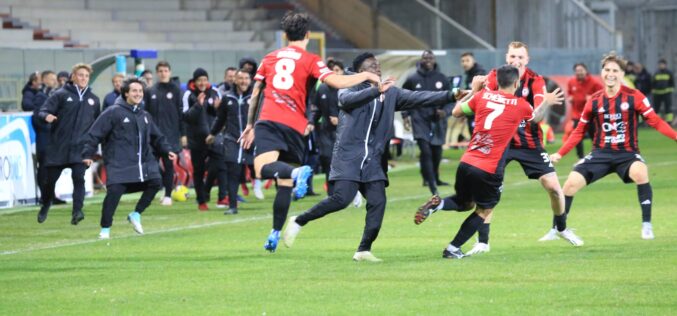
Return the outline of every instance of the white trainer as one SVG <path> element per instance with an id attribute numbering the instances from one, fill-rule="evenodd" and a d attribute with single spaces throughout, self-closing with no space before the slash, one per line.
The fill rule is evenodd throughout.
<path id="1" fill-rule="evenodd" d="M 468 252 L 465 255 L 469 256 L 488 252 L 490 251 L 490 246 L 489 244 L 477 242 L 478 243 L 475 243 L 472 249 Z"/>
<path id="2" fill-rule="evenodd" d="M 263 200 L 264 199 L 264 195 L 262 189 L 262 184 L 261 180 L 256 179 L 254 182 L 253 190 L 254 192 L 255 198 L 259 200 Z"/>
<path id="3" fill-rule="evenodd" d="M 362 207 L 361 206 L 363 202 L 363 198 L 360 192 L 358 191 L 355 196 L 353 202 L 353 206 L 356 208 Z"/>
<path id="4" fill-rule="evenodd" d="M 551 228 L 545 235 L 538 240 L 539 241 L 546 241 L 559 240 L 560 238 L 558 237 L 556 228 Z"/>
<path id="5" fill-rule="evenodd" d="M 164 206 L 171 206 L 172 204 L 172 198 L 167 196 L 166 196 L 161 199 L 161 205 Z"/>
<path id="6" fill-rule="evenodd" d="M 643 222 L 642 225 L 642 229 L 641 236 L 642 234 L 642 239 L 649 240 L 651 240 L 655 238 L 652 227 L 652 223 L 648 222 Z"/>
<path id="7" fill-rule="evenodd" d="M 356 261 L 380 262 L 384 261 L 383 260 L 376 257 L 369 251 L 359 251 L 361 252 L 356 252 L 353 257 L 353 260 Z"/>
<path id="8" fill-rule="evenodd" d="M 99 239 L 110 239 L 110 230 L 104 230 L 102 229 L 99 235 Z"/>
<path id="9" fill-rule="evenodd" d="M 569 242 L 576 247 L 581 246 L 584 244 L 583 240 L 574 233 L 569 229 L 568 228 L 563 231 L 559 232 L 558 230 L 557 235 Z"/>
<path id="10" fill-rule="evenodd" d="M 298 223 L 297 225 L 296 220 L 297 216 L 293 216 L 289 218 L 289 219 L 283 235 L 283 240 L 286 247 L 290 248 L 293 244 L 302 227 Z"/>
<path id="11" fill-rule="evenodd" d="M 140 214 L 136 212 L 132 212 L 131 214 L 130 212 L 127 218 L 130 224 L 132 224 L 134 230 L 139 234 L 143 235 L 144 233 L 143 228 L 141 224 L 141 218 Z"/>

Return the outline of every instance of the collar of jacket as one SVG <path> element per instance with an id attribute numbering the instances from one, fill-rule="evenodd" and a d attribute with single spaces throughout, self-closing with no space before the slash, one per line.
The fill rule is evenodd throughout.
<path id="1" fill-rule="evenodd" d="M 128 103 L 120 96 L 117 98 L 116 99 L 114 105 L 117 105 L 130 111 L 134 113 L 135 113 L 139 112 L 140 108 L 140 104 L 135 106 Z"/>
<path id="2" fill-rule="evenodd" d="M 70 92 L 75 94 L 79 96 L 79 100 L 82 101 L 84 96 L 87 94 L 90 89 L 89 85 L 83 89 L 82 90 L 78 87 L 71 81 L 70 81 L 65 84 L 63 88 L 69 91 Z"/>

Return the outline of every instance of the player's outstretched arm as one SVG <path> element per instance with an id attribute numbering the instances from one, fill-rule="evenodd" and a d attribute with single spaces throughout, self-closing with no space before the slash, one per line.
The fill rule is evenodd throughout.
<path id="1" fill-rule="evenodd" d="M 329 75 L 324 79 L 324 83 L 334 88 L 339 89 L 343 89 L 351 87 L 361 83 L 365 81 L 369 81 L 376 84 L 380 84 L 380 78 L 378 75 L 368 72 L 362 72 L 357 74 L 349 75 L 339 75 L 333 74 Z"/>
<path id="2" fill-rule="evenodd" d="M 648 124 L 658 131 L 662 134 L 671 139 L 677 141 L 677 132 L 671 128 L 669 124 L 663 120 L 653 111 L 652 111 L 644 116 Z"/>

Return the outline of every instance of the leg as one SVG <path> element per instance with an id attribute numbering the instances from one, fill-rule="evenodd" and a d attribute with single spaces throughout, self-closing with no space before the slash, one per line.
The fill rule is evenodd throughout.
<path id="1" fill-rule="evenodd" d="M 577 144 L 576 147 L 576 153 L 579 159 L 583 158 L 584 156 L 584 147 L 583 142 L 584 142 L 583 140 Z M 577 125 L 578 127 L 579 120 L 575 119 L 573 121 L 573 129 L 576 129 Z"/>
<path id="2" fill-rule="evenodd" d="M 55 167 L 46 167 L 46 178 L 44 186 L 44 189 L 41 193 L 41 203 L 42 205 L 38 214 L 37 218 L 38 224 L 43 222 L 47 219 L 48 212 L 55 197 L 54 192 L 55 185 L 63 169 L 60 165 Z"/>
<path id="3" fill-rule="evenodd" d="M 324 199 L 296 218 L 295 222 L 301 226 L 305 225 L 309 222 L 317 219 L 334 212 L 344 209 L 352 202 L 354 197 L 358 190 L 359 186 L 358 182 L 339 180 L 334 182 L 334 190 L 333 194 Z"/>
<path id="4" fill-rule="evenodd" d="M 135 207 L 134 211 L 140 214 L 144 212 L 146 208 L 150 205 L 152 201 L 155 197 L 158 191 L 160 191 L 162 187 L 162 183 L 160 179 L 153 179 L 148 181 L 144 185 L 145 187 L 142 194 Z"/>
<path id="5" fill-rule="evenodd" d="M 72 217 L 71 224 L 76 225 L 85 217 L 82 211 L 85 195 L 85 181 L 84 177 L 87 166 L 82 163 L 78 163 L 76 164 L 72 164 L 70 167 L 72 171 L 73 193 L 73 202 Z"/>
<path id="6" fill-rule="evenodd" d="M 121 197 L 126 191 L 126 186 L 123 184 L 112 184 L 107 186 L 106 195 L 103 202 L 102 212 L 100 224 L 102 228 L 106 229 L 112 227 L 113 217 Z"/>
<path id="7" fill-rule="evenodd" d="M 441 185 L 448 185 L 448 184 L 440 180 L 440 174 L 439 169 L 442 158 L 442 152 L 443 154 L 442 146 L 436 145 L 431 145 L 431 149 L 433 161 L 433 168 L 435 176 L 436 183 L 438 186 Z"/>
<path id="8" fill-rule="evenodd" d="M 196 197 L 198 204 L 202 204 L 206 203 L 204 175 L 205 171 L 206 158 L 207 158 L 206 152 L 201 150 L 191 150 L 191 160 L 193 168 L 193 176 L 194 188 L 196 193 Z"/>
<path id="9" fill-rule="evenodd" d="M 164 197 L 171 197 L 171 193 L 173 189 L 174 177 L 174 172 L 175 174 L 173 163 L 168 157 L 164 156 L 162 159 L 163 166 L 162 175 L 162 182 L 164 189 Z"/>
<path id="10" fill-rule="evenodd" d="M 490 215 L 493 209 L 483 209 L 478 207 L 475 211 L 468 216 L 461 226 L 459 230 L 454 238 L 451 242 L 449 247 L 445 250 L 452 253 L 458 251 L 461 247 L 468 240 L 474 235 L 477 230 L 485 221 Z"/>
<path id="11" fill-rule="evenodd" d="M 229 205 L 230 209 L 237 209 L 238 206 L 237 195 L 239 184 L 239 180 L 240 176 L 243 172 L 242 166 L 236 163 L 232 162 L 227 162 L 227 188 L 229 201 Z"/>
<path id="12" fill-rule="evenodd" d="M 437 187 L 435 179 L 435 174 L 434 170 L 432 152 L 430 143 L 426 141 L 421 139 L 417 139 L 417 143 L 420 150 L 420 158 L 419 160 L 423 179 L 427 184 L 432 194 L 434 195 L 438 194 L 437 191 Z"/>
<path id="13" fill-rule="evenodd" d="M 378 236 L 382 223 L 384 215 L 386 204 L 385 181 L 377 181 L 364 184 L 364 189 L 363 194 L 367 201 L 367 213 L 365 219 L 365 225 L 362 239 L 358 248 L 357 252 L 370 251 L 372 244 Z"/>
<path id="14" fill-rule="evenodd" d="M 565 206 L 564 199 L 564 195 L 561 187 L 556 173 L 552 172 L 544 175 L 539 178 L 539 181 L 548 194 L 549 198 L 551 202 L 551 207 L 554 215 L 563 215 Z"/>
<path id="15" fill-rule="evenodd" d="M 653 239 L 654 237 L 651 221 L 653 197 L 652 188 L 649 179 L 647 165 L 640 161 L 634 161 L 630 166 L 628 173 L 628 177 L 637 184 L 637 188 L 638 198 L 642 212 L 642 220 L 643 224 L 642 235 L 642 239 Z"/>

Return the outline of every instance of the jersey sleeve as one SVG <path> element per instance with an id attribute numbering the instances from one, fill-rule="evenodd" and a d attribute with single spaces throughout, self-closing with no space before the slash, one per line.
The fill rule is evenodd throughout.
<path id="1" fill-rule="evenodd" d="M 311 55 L 312 57 L 310 60 L 310 72 L 312 76 L 313 77 L 323 82 L 325 78 L 333 73 L 317 55 Z"/>
<path id="2" fill-rule="evenodd" d="M 266 79 L 266 75 L 268 60 L 268 56 L 266 56 L 261 62 L 257 71 L 255 75 L 254 80 L 260 81 L 264 81 Z"/>
<path id="3" fill-rule="evenodd" d="M 485 84 L 485 89 L 489 91 L 493 91 L 498 90 L 498 85 L 496 75 L 496 70 L 492 69 L 490 73 L 487 76 L 487 78 Z"/>
<path id="4" fill-rule="evenodd" d="M 534 109 L 541 105 L 544 99 L 544 95 L 546 90 L 545 85 L 545 81 L 542 76 L 537 76 L 534 80 L 533 85 L 532 83 L 533 103 Z"/>

